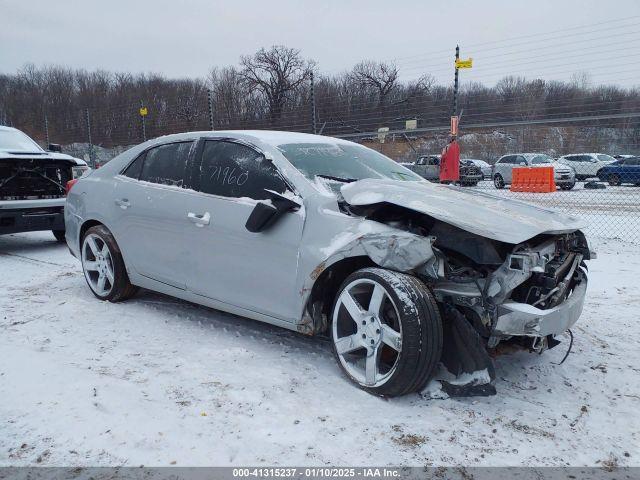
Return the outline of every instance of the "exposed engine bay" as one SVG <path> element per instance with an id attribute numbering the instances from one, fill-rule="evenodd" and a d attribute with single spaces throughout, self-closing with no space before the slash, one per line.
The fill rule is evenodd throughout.
<path id="1" fill-rule="evenodd" d="M 0 159 L 0 200 L 28 200 L 64 198 L 66 183 L 73 178 L 72 163 L 58 160 L 28 159 Z"/>
<path id="2" fill-rule="evenodd" d="M 488 340 L 489 346 L 495 346 L 501 338 L 507 337 L 514 332 L 498 330 L 499 306 L 506 302 L 515 302 L 530 305 L 541 310 L 549 310 L 564 302 L 576 286 L 586 280 L 586 265 L 584 261 L 591 257 L 584 235 L 579 231 L 571 233 L 554 235 L 540 235 L 516 246 L 477 235 L 419 213 L 395 205 L 382 202 L 374 205 L 354 207 L 343 203 L 343 207 L 351 213 L 432 239 L 433 259 L 415 271 L 433 290 L 439 301 L 455 306 L 474 326 L 479 333 Z M 544 332 L 533 329 L 521 334 L 538 335 Z"/>
<path id="3" fill-rule="evenodd" d="M 442 308 L 445 342 L 442 361 L 450 372 L 456 375 L 486 370 L 494 378 L 493 363 L 490 356 L 495 354 L 499 343 L 504 342 L 539 353 L 560 343 L 555 337 L 569 329 L 580 315 L 587 283 L 587 267 L 585 261 L 592 257 L 584 235 L 580 230 L 567 233 L 539 234 L 528 240 L 515 244 L 493 239 L 467 231 L 426 214 L 384 201 L 365 205 L 351 205 L 342 199 L 339 203 L 342 210 L 349 215 L 360 216 L 429 239 L 433 256 L 413 271 L 433 292 Z M 467 388 L 451 384 L 447 385 L 450 395 L 483 395 L 496 393 L 492 385 L 474 383 Z"/>

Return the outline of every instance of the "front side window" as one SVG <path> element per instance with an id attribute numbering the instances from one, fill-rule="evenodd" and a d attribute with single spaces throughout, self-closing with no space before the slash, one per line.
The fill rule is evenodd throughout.
<path id="1" fill-rule="evenodd" d="M 238 198 L 244 197 L 259 200 L 264 200 L 270 198 L 265 189 L 281 193 L 286 191 L 286 184 L 271 161 L 267 160 L 262 154 L 247 146 L 229 141 L 206 141 L 203 149 L 201 171 L 198 190 L 206 193 L 225 197 Z"/>
<path id="2" fill-rule="evenodd" d="M 142 170 L 142 167 L 146 153 L 144 152 L 135 159 L 122 173 L 123 175 L 137 180 L 140 178 L 140 174 Z"/>
<path id="3" fill-rule="evenodd" d="M 159 184 L 184 187 L 187 171 L 187 166 L 189 155 L 189 150 L 194 142 L 179 142 L 158 146 L 147 151 L 145 155 L 139 179 L 141 180 Z"/>
<path id="4" fill-rule="evenodd" d="M 423 181 L 422 177 L 387 157 L 371 149 L 356 144 L 328 143 L 295 143 L 278 145 L 279 149 L 291 164 L 310 180 L 314 181 L 316 177 L 326 177 L 347 182 L 370 178 L 377 179 L 388 179 L 414 181 Z"/>

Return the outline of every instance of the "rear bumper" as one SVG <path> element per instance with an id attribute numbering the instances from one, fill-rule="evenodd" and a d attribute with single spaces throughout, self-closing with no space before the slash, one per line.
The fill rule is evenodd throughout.
<path id="1" fill-rule="evenodd" d="M 542 310 L 524 303 L 508 302 L 500 305 L 498 312 L 498 318 L 494 332 L 496 336 L 538 336 L 557 335 L 563 333 L 576 323 L 582 312 L 587 286 L 587 277 L 583 275 L 581 282 L 575 287 L 571 295 L 562 304 L 547 310 Z"/>
<path id="2" fill-rule="evenodd" d="M 23 232 L 49 230 L 65 230 L 64 217 L 64 212 L 65 198 L 60 199 L 0 201 L 0 234 L 7 234 Z"/>

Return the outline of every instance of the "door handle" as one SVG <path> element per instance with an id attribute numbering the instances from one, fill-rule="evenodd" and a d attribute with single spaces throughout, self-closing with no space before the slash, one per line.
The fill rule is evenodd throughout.
<path id="1" fill-rule="evenodd" d="M 209 225 L 210 221 L 210 213 L 206 212 L 202 215 L 197 215 L 192 212 L 188 212 L 187 216 L 192 223 L 196 224 L 196 226 L 201 227 L 206 226 L 204 225 Z"/>
<path id="2" fill-rule="evenodd" d="M 117 199 L 115 200 L 115 204 L 124 210 L 125 210 L 131 206 L 131 205 L 128 200 L 128 199 L 124 198 L 126 199 Z"/>

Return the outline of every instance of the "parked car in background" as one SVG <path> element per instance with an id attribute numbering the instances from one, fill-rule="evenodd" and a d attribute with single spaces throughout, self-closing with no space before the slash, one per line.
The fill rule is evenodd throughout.
<path id="1" fill-rule="evenodd" d="M 560 164 L 548 155 L 540 153 L 523 153 L 519 154 L 510 154 L 502 156 L 493 166 L 492 171 L 492 176 L 496 189 L 501 189 L 512 182 L 512 169 L 515 167 L 545 167 L 552 166 L 554 169 L 554 179 L 557 186 L 564 190 L 571 190 L 575 185 L 576 180 L 575 173 L 572 168 L 566 165 Z"/>
<path id="2" fill-rule="evenodd" d="M 413 171 L 429 181 L 439 182 L 440 176 L 440 155 L 431 154 L 421 156 L 414 162 L 410 162 L 402 163 L 402 165 Z M 481 169 L 475 165 L 472 161 L 461 159 L 459 169 L 459 183 L 463 186 L 475 186 L 483 179 Z"/>
<path id="3" fill-rule="evenodd" d="M 630 183 L 636 185 L 640 185 L 640 157 L 631 157 L 625 156 L 625 158 L 618 160 L 603 167 L 597 172 L 597 176 L 601 181 L 605 181 L 614 186 L 620 185 L 626 183 Z"/>
<path id="4" fill-rule="evenodd" d="M 430 182 L 374 150 L 340 139 L 299 133 L 258 131 L 215 131 L 168 135 L 132 148 L 71 185 L 65 210 L 66 236 L 71 253 L 80 260 L 88 287 L 98 299 L 115 302 L 131 297 L 141 287 L 310 335 L 329 333 L 337 363 L 350 380 L 375 395 L 394 396 L 423 390 L 441 360 L 454 375 L 484 370 L 483 379 L 468 374 L 465 380 L 473 385 L 488 382 L 495 372 L 486 348 L 504 341 L 517 341 L 538 354 L 558 343 L 553 337 L 567 331 L 580 317 L 587 287 L 587 274 L 583 261 L 591 259 L 581 220 L 531 205 Z"/>
<path id="5" fill-rule="evenodd" d="M 480 168 L 483 175 L 483 179 L 486 180 L 490 180 L 492 175 L 492 166 L 487 162 L 483 160 L 475 159 L 464 159 L 471 162 L 475 165 Z"/>
<path id="6" fill-rule="evenodd" d="M 600 153 L 585 153 L 583 154 L 577 154 L 565 155 L 558 158 L 558 162 L 573 168 L 577 180 L 585 180 L 588 178 L 592 178 L 597 177 L 597 172 L 603 167 L 615 161 L 615 158 L 609 155 Z"/>
<path id="7" fill-rule="evenodd" d="M 51 146 L 52 151 L 45 151 L 33 140 L 24 133 L 14 128 L 0 126 L 0 234 L 5 234 L 30 231 L 51 230 L 58 241 L 64 241 L 64 220 L 63 211 L 65 203 L 67 182 L 80 176 L 89 168 L 84 161 L 59 152 L 59 146 Z"/>
<path id="8" fill-rule="evenodd" d="M 636 155 L 626 154 L 616 154 L 618 155 L 613 155 L 613 159 L 614 158 L 617 160 L 619 160 L 627 158 L 631 158 L 636 157 Z"/>

